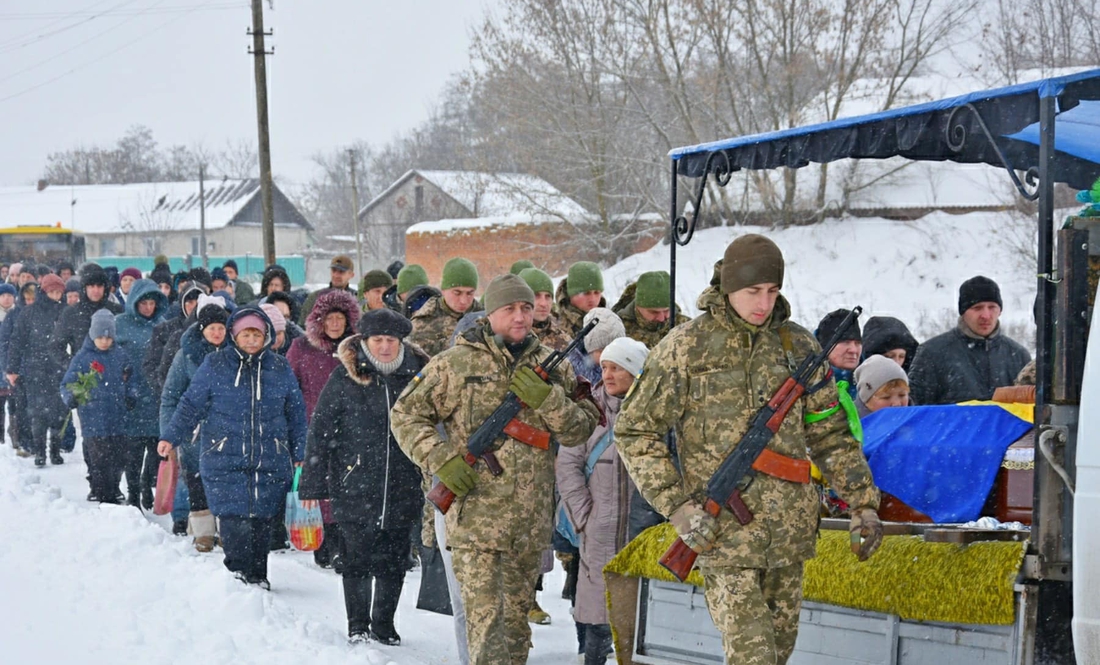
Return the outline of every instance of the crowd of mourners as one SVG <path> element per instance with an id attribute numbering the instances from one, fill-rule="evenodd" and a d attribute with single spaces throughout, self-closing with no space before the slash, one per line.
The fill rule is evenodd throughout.
<path id="1" fill-rule="evenodd" d="M 476 562 L 451 560 L 443 518 L 423 496 L 435 479 L 454 489 L 473 488 L 470 467 L 461 459 L 420 459 L 418 440 L 394 434 L 429 410 L 443 420 L 472 383 L 495 381 L 494 376 L 466 376 L 464 384 L 438 388 L 439 375 L 424 371 L 441 363 L 461 374 L 464 352 L 451 347 L 476 347 L 495 334 L 501 352 L 518 360 L 534 337 L 536 350 L 562 350 L 593 319 L 598 321 L 570 356 L 568 381 L 587 385 L 595 417 L 574 442 L 557 450 L 550 503 L 556 527 L 533 568 L 546 574 L 557 556 L 568 574 L 562 594 L 573 601 L 578 647 L 586 663 L 602 662 L 612 650 L 602 569 L 638 532 L 665 519 L 643 500 L 616 449 L 614 431 L 621 404 L 643 372 L 650 350 L 687 318 L 670 298 L 668 272 L 641 273 L 613 305 L 605 301 L 602 269 L 590 261 L 574 263 L 555 288 L 552 276 L 525 260 L 486 286 L 473 263 L 460 257 L 446 262 L 439 285 L 431 285 L 422 266 L 397 264 L 356 277 L 352 260 L 340 255 L 331 261 L 329 286 L 312 292 L 293 288 L 287 271 L 275 264 L 264 270 L 258 291 L 238 274 L 236 263 L 173 273 L 162 256 L 148 275 L 133 267 L 16 264 L 0 266 L 0 417 L 15 451 L 39 467 L 64 463 L 80 432 L 91 501 L 152 509 L 160 460 L 175 455 L 182 471 L 172 513 L 174 534 L 189 535 L 199 552 L 224 551 L 224 565 L 244 582 L 268 588 L 268 553 L 288 546 L 282 515 L 295 468 L 300 466 L 299 497 L 318 502 L 324 518 L 324 541 L 314 560 L 341 573 L 350 640 L 400 644 L 394 621 L 404 579 L 423 546 L 445 561 L 462 662 L 488 638 L 466 624 L 502 621 L 509 636 L 530 640 L 528 624 L 552 621 L 535 598 L 542 578 L 527 580 L 520 609 L 504 603 L 499 616 L 462 611 L 477 596 L 464 572 Z M 843 331 L 829 358 L 842 410 L 856 429 L 860 418 L 883 408 L 989 399 L 996 387 L 1035 381 L 1028 351 L 1005 335 L 998 321 L 1003 302 L 997 283 L 979 275 L 958 286 L 958 325 L 921 344 L 899 319 L 876 315 Z M 506 385 L 529 406 L 558 398 L 519 369 Z M 821 344 L 835 336 L 849 310 L 839 309 L 824 317 L 813 332 Z M 840 515 L 847 508 L 828 487 L 820 486 L 821 511 Z M 444 390 L 431 405 L 415 402 L 415 393 L 432 394 Z M 531 447 L 521 446 L 507 461 L 518 466 Z M 566 419 L 583 426 L 588 416 L 578 410 Z M 664 443 L 675 452 L 676 438 L 669 433 Z M 722 281 L 718 264 L 711 288 Z"/>

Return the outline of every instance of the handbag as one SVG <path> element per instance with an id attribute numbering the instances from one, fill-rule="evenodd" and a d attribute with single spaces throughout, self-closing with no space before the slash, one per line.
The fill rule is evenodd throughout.
<path id="1" fill-rule="evenodd" d="M 295 471 L 292 487 L 286 498 L 286 507 L 285 524 L 291 544 L 296 550 L 309 552 L 317 550 L 321 546 L 324 536 L 323 519 L 320 507 L 314 501 L 312 507 L 306 507 L 299 498 L 298 489 L 302 468 L 298 467 Z"/>
<path id="2" fill-rule="evenodd" d="M 443 557 L 438 547 L 427 548 L 422 546 L 420 550 L 421 568 L 421 582 L 416 607 L 420 609 L 449 616 L 453 616 Z"/>
<path id="3" fill-rule="evenodd" d="M 154 515 L 165 515 L 172 512 L 174 505 L 174 499 L 177 487 L 179 472 L 179 465 L 176 451 L 172 450 L 166 459 L 161 459 L 159 466 L 153 508 Z"/>

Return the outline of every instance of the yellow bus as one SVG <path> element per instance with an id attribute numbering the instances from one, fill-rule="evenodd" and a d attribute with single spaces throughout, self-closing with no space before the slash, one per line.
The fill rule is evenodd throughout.
<path id="1" fill-rule="evenodd" d="M 55 267 L 60 261 L 69 261 L 76 267 L 85 261 L 85 239 L 80 235 L 58 226 L 31 225 L 0 228 L 0 262 L 7 263 L 24 262 L 31 258 L 36 263 L 49 265 Z"/>

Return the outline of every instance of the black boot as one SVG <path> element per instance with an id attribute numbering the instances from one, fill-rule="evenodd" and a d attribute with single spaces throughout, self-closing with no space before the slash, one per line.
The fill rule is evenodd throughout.
<path id="1" fill-rule="evenodd" d="M 396 646 L 400 645 L 401 639 L 394 626 L 394 619 L 403 585 L 403 577 L 376 577 L 375 582 L 375 589 L 371 625 L 371 638 L 384 645 Z"/>
<path id="2" fill-rule="evenodd" d="M 348 624 L 348 638 L 350 643 L 357 643 L 369 641 L 371 622 L 371 611 L 372 579 L 344 577 L 342 581 Z"/>
<path id="3" fill-rule="evenodd" d="M 604 665 L 608 656 L 613 652 L 610 624 L 587 624 L 584 657 L 584 665 Z"/>
<path id="4" fill-rule="evenodd" d="M 54 465 L 60 465 L 65 463 L 60 451 L 59 443 L 53 442 L 50 446 L 50 463 Z"/>
<path id="5" fill-rule="evenodd" d="M 45 467 L 47 462 L 45 451 L 41 451 L 36 453 L 34 463 L 36 467 Z"/>

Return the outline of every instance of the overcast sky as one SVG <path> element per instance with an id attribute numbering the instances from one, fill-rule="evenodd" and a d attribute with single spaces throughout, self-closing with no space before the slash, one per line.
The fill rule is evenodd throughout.
<path id="1" fill-rule="evenodd" d="M 0 10 L 0 185 L 29 184 L 40 175 L 47 153 L 83 144 L 111 145 L 132 124 L 148 125 L 161 145 L 202 143 L 216 149 L 228 138 L 257 138 L 252 58 L 246 53 L 251 15 L 247 0 L 40 0 L 20 3 L 4 0 Z M 265 1 L 265 27 L 274 28 L 275 55 L 267 59 L 273 169 L 276 176 L 300 182 L 310 175 L 309 155 L 363 139 L 378 144 L 419 123 L 449 76 L 467 66 L 470 29 L 495 0 L 275 0 L 273 11 Z"/>

